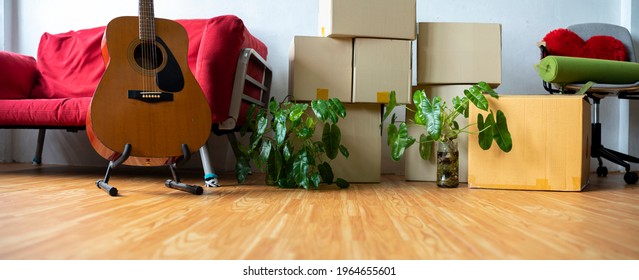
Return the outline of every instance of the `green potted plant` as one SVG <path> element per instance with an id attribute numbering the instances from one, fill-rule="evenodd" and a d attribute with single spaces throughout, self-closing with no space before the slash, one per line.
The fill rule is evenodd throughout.
<path id="1" fill-rule="evenodd" d="M 439 97 L 429 98 L 424 90 L 415 91 L 413 95 L 414 118 L 405 122 L 398 122 L 396 115 L 392 113 L 392 119 L 387 128 L 388 140 L 392 160 L 399 160 L 403 155 L 406 149 L 415 143 L 416 139 L 408 134 L 408 125 L 420 127 L 424 130 L 419 139 L 419 152 L 422 159 L 426 160 L 430 158 L 434 143 L 437 143 L 437 185 L 441 187 L 457 187 L 459 183 L 458 174 L 459 159 L 456 139 L 460 133 L 478 133 L 480 147 L 485 150 L 489 149 L 494 141 L 502 151 L 509 152 L 512 148 L 512 140 L 508 127 L 506 117 L 500 109 L 495 112 L 490 109 L 486 94 L 493 98 L 499 98 L 498 94 L 485 82 L 480 82 L 463 91 L 463 95 L 457 96 L 452 99 L 452 104 L 448 104 Z M 456 119 L 461 116 L 468 119 L 470 102 L 483 112 L 478 113 L 477 123 L 471 124 L 461 128 Z M 395 92 L 391 92 L 390 101 L 384 115 L 385 121 L 396 106 Z M 407 107 L 407 110 L 413 110 Z"/>
<path id="2" fill-rule="evenodd" d="M 347 148 L 341 144 L 341 132 L 337 124 L 339 120 L 346 117 L 346 110 L 342 103 L 336 98 L 325 100 L 316 100 L 309 103 L 299 103 L 291 101 L 278 102 L 272 98 L 269 103 L 268 108 L 251 107 L 248 116 L 255 116 L 249 119 L 241 131 L 242 137 L 250 132 L 250 139 L 247 147 L 238 143 L 236 147 L 237 160 L 236 169 L 237 179 L 240 184 L 251 171 L 251 161 L 259 169 L 266 174 L 266 183 L 285 188 L 303 187 L 317 189 L 321 183 L 334 184 L 343 189 L 349 186 L 348 182 L 341 178 L 335 178 L 329 162 L 340 155 L 348 157 L 349 153 Z M 315 136 L 317 127 L 322 128 L 320 140 Z"/>

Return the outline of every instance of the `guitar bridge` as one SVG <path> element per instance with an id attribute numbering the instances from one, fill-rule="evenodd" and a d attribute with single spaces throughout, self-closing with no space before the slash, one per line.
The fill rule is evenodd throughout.
<path id="1" fill-rule="evenodd" d="M 128 98 L 138 100 L 149 103 L 168 102 L 173 101 L 173 93 L 156 91 L 128 90 Z"/>

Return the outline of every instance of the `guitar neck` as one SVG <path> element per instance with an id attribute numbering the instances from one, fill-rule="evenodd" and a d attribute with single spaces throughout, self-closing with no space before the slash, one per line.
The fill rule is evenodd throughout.
<path id="1" fill-rule="evenodd" d="M 144 42 L 149 42 L 155 40 L 155 28 L 154 9 L 153 0 L 139 0 L 139 39 Z"/>

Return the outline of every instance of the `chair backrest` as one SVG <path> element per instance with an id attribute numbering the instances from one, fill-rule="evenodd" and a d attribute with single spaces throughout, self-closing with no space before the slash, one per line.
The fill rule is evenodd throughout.
<path id="1" fill-rule="evenodd" d="M 582 38 L 582 39 L 587 40 L 593 36 L 600 35 L 604 35 L 611 36 L 621 41 L 625 46 L 628 52 L 629 61 L 633 62 L 637 62 L 634 50 L 633 40 L 631 35 L 627 29 L 621 26 L 611 24 L 603 23 L 583 23 L 569 26 L 566 28 L 574 32 Z"/>

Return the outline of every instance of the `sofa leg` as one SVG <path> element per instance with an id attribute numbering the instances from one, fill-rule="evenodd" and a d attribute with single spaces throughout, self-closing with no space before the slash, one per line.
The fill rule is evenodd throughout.
<path id="1" fill-rule="evenodd" d="M 42 162 L 42 154 L 44 142 L 46 131 L 46 129 L 42 128 L 43 129 L 39 129 L 36 150 L 35 154 L 32 161 L 33 165 L 40 165 Z"/>
<path id="2" fill-rule="evenodd" d="M 218 177 L 215 173 L 213 168 L 211 164 L 210 156 L 208 148 L 208 141 L 200 149 L 200 155 L 204 172 L 204 178 L 206 187 L 219 187 Z"/>

